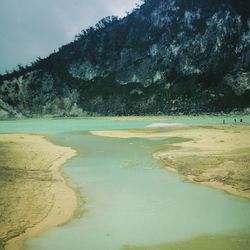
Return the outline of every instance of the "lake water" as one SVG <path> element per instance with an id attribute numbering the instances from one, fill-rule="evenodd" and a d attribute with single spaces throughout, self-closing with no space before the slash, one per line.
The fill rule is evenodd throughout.
<path id="1" fill-rule="evenodd" d="M 91 135 L 87 131 L 94 130 L 107 130 L 140 128 L 153 123 L 155 121 L 120 122 L 107 120 L 75 119 L 66 119 L 62 120 L 36 120 L 6 121 L 0 122 L 0 133 L 31 133 L 44 134 L 54 143 L 75 148 L 78 152 L 78 156 L 68 162 L 64 167 L 64 171 L 74 186 L 80 189 L 86 201 L 84 207 L 85 211 L 81 217 L 64 226 L 52 229 L 39 237 L 28 240 L 25 245 L 25 250 L 120 250 L 126 245 L 151 245 L 188 239 L 196 236 L 212 234 L 225 234 L 250 233 L 250 202 L 200 185 L 183 182 L 178 176 L 160 168 L 160 164 L 151 157 L 152 152 L 164 141 L 158 140 L 105 138 Z M 206 124 L 221 123 L 222 118 L 213 118 L 201 120 L 179 120 L 178 123 Z M 245 117 L 245 121 L 250 121 L 250 117 Z"/>

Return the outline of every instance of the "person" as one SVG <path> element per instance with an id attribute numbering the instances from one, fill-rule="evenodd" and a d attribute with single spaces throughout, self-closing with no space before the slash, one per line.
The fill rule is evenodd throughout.
<path id="1" fill-rule="evenodd" d="M 241 124 L 243 121 L 242 117 L 240 120 Z"/>
<path id="2" fill-rule="evenodd" d="M 235 118 L 234 120 L 235 124 L 237 121 Z"/>
<path id="3" fill-rule="evenodd" d="M 225 124 L 225 118 L 223 121 L 223 124 Z"/>

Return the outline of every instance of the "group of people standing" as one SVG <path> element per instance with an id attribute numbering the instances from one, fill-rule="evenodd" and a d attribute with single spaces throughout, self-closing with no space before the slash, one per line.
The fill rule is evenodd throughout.
<path id="1" fill-rule="evenodd" d="M 243 119 L 241 117 L 240 119 L 240 123 L 243 123 Z M 223 124 L 227 123 L 226 122 L 225 118 L 223 121 Z M 237 119 L 234 119 L 234 123 L 237 123 Z"/>

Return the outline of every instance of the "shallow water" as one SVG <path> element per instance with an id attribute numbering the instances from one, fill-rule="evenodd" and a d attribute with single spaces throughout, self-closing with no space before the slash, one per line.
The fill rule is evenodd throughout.
<path id="1" fill-rule="evenodd" d="M 26 250 L 66 250 L 70 249 L 77 250 L 118 250 L 127 245 L 151 245 L 187 239 L 197 236 L 211 234 L 245 233 L 250 232 L 250 202 L 224 193 L 220 191 L 193 184 L 183 182 L 178 176 L 160 168 L 159 163 L 151 158 L 151 153 L 163 142 L 159 140 L 129 139 L 119 139 L 99 137 L 88 134 L 87 130 L 104 130 L 137 128 L 153 123 L 153 121 L 135 122 L 118 122 L 110 121 L 74 119 L 70 120 L 33 120 L 4 122 L 5 126 L 0 128 L 1 133 L 32 133 L 47 134 L 49 139 L 53 142 L 62 145 L 70 146 L 78 150 L 78 156 L 67 163 L 64 168 L 64 172 L 69 176 L 74 186 L 81 189 L 86 201 L 85 207 L 86 211 L 82 217 L 73 221 L 67 225 L 53 229 L 42 235 L 25 242 Z M 221 118 L 207 120 L 179 121 L 185 123 L 213 123 L 220 122 Z M 0 121 L 0 126 L 4 124 Z"/>

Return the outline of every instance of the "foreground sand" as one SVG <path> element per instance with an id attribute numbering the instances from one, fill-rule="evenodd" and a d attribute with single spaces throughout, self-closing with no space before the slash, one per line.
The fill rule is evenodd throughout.
<path id="1" fill-rule="evenodd" d="M 212 250 L 249 250 L 250 244 L 250 235 L 248 234 L 244 234 L 240 235 L 230 235 L 202 236 L 194 238 L 184 241 L 177 242 L 165 244 L 153 246 L 126 246 L 122 249 L 125 250 Z"/>
<path id="2" fill-rule="evenodd" d="M 191 126 L 171 128 L 153 129 L 143 129 L 135 131 L 93 131 L 92 134 L 101 136 L 123 138 L 135 138 L 160 139 L 165 138 L 162 147 L 153 154 L 154 158 L 160 160 L 164 166 L 169 170 L 174 171 L 182 175 L 187 180 L 201 183 L 208 186 L 223 190 L 229 193 L 250 199 L 250 126 L 238 125 L 219 125 L 217 126 Z M 171 143 L 168 143 L 168 138 Z"/>
<path id="3" fill-rule="evenodd" d="M 51 144 L 41 136 L 33 135 L 0 135 L 0 236 L 0 249 L 13 250 L 22 249 L 24 241 L 45 231 L 52 227 L 65 223 L 71 219 L 77 206 L 77 198 L 75 192 L 69 187 L 59 171 L 60 166 L 77 153 L 70 148 L 61 147 Z"/>

